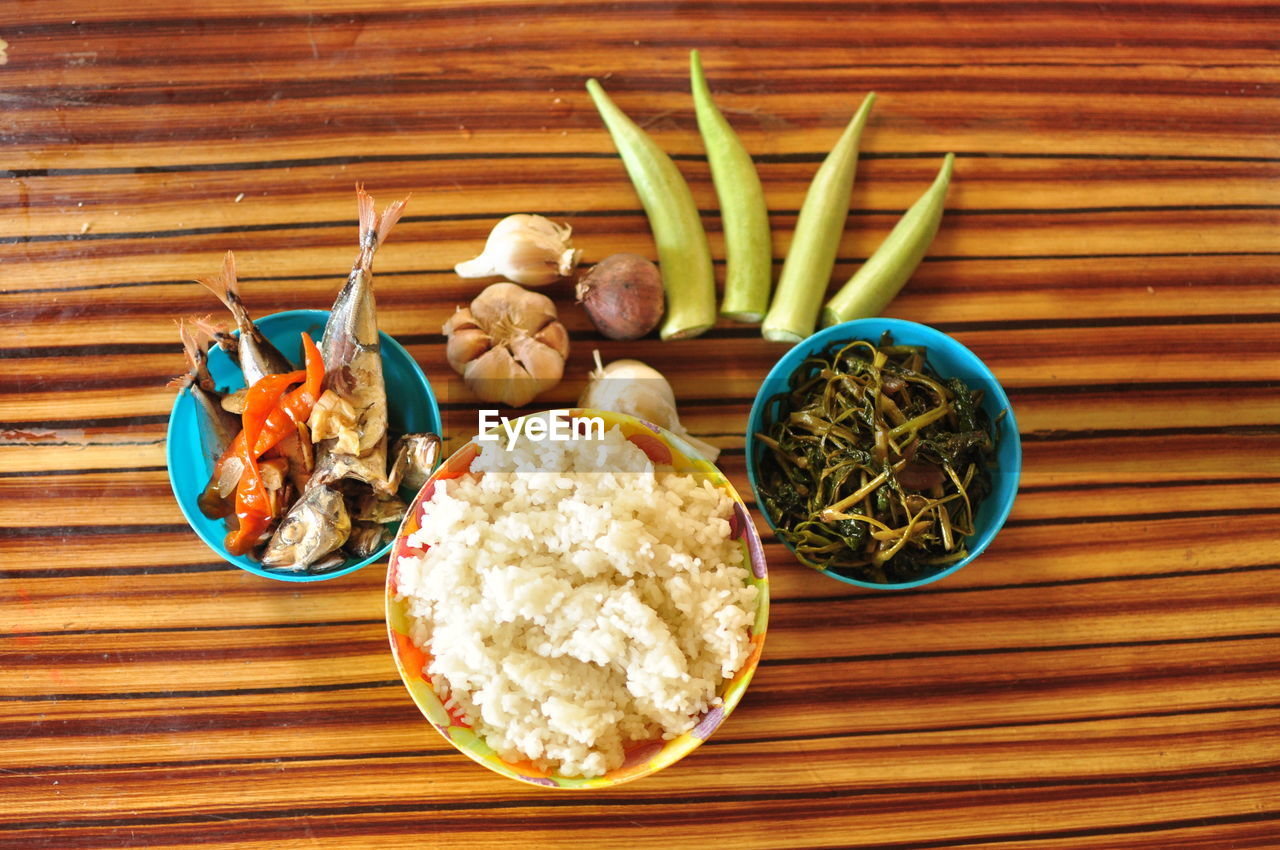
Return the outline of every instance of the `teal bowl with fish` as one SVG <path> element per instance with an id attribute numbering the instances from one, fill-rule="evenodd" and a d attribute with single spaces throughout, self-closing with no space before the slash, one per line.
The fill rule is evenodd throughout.
<path id="1" fill-rule="evenodd" d="M 224 560 L 256 575 L 283 581 L 306 582 L 325 580 L 343 576 L 387 557 L 399 519 L 387 522 L 388 540 L 371 555 L 361 558 L 346 556 L 342 562 L 318 571 L 293 571 L 268 567 L 249 555 L 233 555 L 224 544 L 228 528 L 224 520 L 210 518 L 202 512 L 199 501 L 212 474 L 214 463 L 202 440 L 198 404 L 189 390 L 179 392 L 170 416 L 166 444 L 166 457 L 171 487 L 188 524 L 205 543 Z M 403 434 L 440 433 L 441 423 L 439 408 L 430 383 L 412 356 L 393 338 L 380 331 L 381 359 L 386 391 L 389 441 Z M 330 314 L 324 310 L 293 310 L 265 316 L 254 322 L 263 333 L 295 367 L 303 362 L 301 333 L 319 342 Z M 230 392 L 244 387 L 242 372 L 234 360 L 215 345 L 208 355 L 209 372 L 219 392 Z M 399 494 L 407 501 L 412 499 L 417 489 L 405 485 Z"/>
<path id="2" fill-rule="evenodd" d="M 746 471 L 760 511 L 777 536 L 798 560 L 843 583 L 872 589 L 905 591 L 953 575 L 985 551 L 1008 519 L 1017 493 L 1022 465 L 1021 439 L 1011 403 L 992 370 L 958 340 L 930 326 L 895 318 L 867 318 L 827 327 L 786 351 L 766 377 L 750 410 L 746 438 Z M 854 396 L 885 411 L 882 428 L 887 445 L 875 446 L 841 434 L 866 435 L 879 417 L 850 402 L 831 381 L 833 375 L 854 391 Z M 874 365 L 869 353 L 887 332 L 895 356 L 920 358 L 900 367 L 896 362 Z M 955 392 L 940 404 L 933 388 L 954 380 L 966 391 L 967 403 Z M 869 354 L 836 362 L 832 352 L 846 352 L 852 342 Z M 967 405 L 970 425 L 959 424 L 958 405 Z M 814 399 L 836 399 L 825 409 L 807 407 Z M 952 460 L 959 470 L 954 494 L 949 481 Z M 827 488 L 816 503 L 809 496 L 818 485 Z M 895 560 L 916 548 L 923 553 L 903 562 Z M 959 464 L 960 448 L 976 452 Z M 805 470 L 824 467 L 820 476 L 812 479 Z M 772 436 L 794 440 L 785 446 Z M 932 421 L 918 430 L 912 423 Z"/>

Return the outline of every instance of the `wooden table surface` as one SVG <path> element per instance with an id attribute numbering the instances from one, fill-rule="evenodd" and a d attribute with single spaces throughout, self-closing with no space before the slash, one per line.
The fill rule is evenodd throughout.
<path id="1" fill-rule="evenodd" d="M 0 848 L 221 847 L 1280 847 L 1280 281 L 1277 276 L 1280 170 L 1280 22 L 1274 4 L 1247 2 L 858 3 L 808 2 L 324 2 L 94 3 L 45 0 L 0 6 L 0 168 L 0 558 Z M 809 178 L 866 91 L 877 90 L 836 273 L 843 281 L 927 183 L 947 150 L 958 153 L 949 210 L 929 259 L 887 313 L 941 327 L 980 354 L 1008 387 L 1021 427 L 1026 463 L 1014 515 L 988 552 L 960 573 L 913 593 L 859 591 L 802 568 L 769 539 L 773 607 L 766 655 L 742 706 L 708 744 L 671 769 L 611 791 L 554 793 L 497 777 L 458 754 L 421 718 L 395 673 L 383 629 L 381 564 L 333 581 L 299 587 L 258 578 L 220 562 L 186 526 L 169 490 L 163 453 L 170 377 L 183 369 L 172 319 L 219 306 L 192 281 L 234 248 L 253 313 L 328 307 L 355 253 L 353 184 L 362 181 L 381 204 L 412 192 L 408 213 L 378 259 L 382 328 L 404 342 L 436 384 L 453 439 L 473 433 L 475 405 L 445 365 L 440 324 L 477 289 L 451 274 L 503 214 L 536 211 L 570 221 L 589 261 L 622 249 L 654 255 L 646 218 L 582 85 L 592 75 L 676 157 L 701 206 L 717 259 L 723 256 L 716 203 L 687 93 L 687 53 L 699 46 L 715 93 L 760 165 L 781 258 Z M 551 288 L 574 339 L 567 380 L 541 402 L 567 404 L 581 390 L 592 353 L 643 358 L 669 373 L 691 430 L 723 447 L 723 468 L 746 493 L 742 435 L 754 389 L 784 348 L 762 342 L 755 328 L 723 324 L 696 341 L 613 343 L 595 334 L 564 283 Z"/>

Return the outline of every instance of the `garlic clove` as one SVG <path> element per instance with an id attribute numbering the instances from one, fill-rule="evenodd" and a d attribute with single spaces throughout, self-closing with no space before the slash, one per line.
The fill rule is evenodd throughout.
<path id="1" fill-rule="evenodd" d="M 524 367 L 519 364 L 506 347 L 495 347 L 467 364 L 463 376 L 465 382 L 475 395 L 482 400 L 502 403 L 514 407 L 522 406 L 532 400 L 540 390 Z"/>
<path id="2" fill-rule="evenodd" d="M 612 362 L 592 372 L 592 377 L 608 378 L 622 385 L 628 382 L 634 382 L 648 387 L 655 393 L 662 397 L 674 411 L 676 404 L 674 392 L 666 378 L 654 368 L 638 360 L 630 359 L 621 359 Z"/>
<path id="3" fill-rule="evenodd" d="M 464 278 L 502 276 L 522 285 L 537 286 L 545 285 L 571 273 L 582 253 L 572 248 L 571 237 L 572 228 L 567 225 L 559 225 L 541 216 L 529 214 L 514 214 L 498 222 L 488 236 L 483 252 L 478 257 L 455 265 L 455 273 Z"/>
<path id="4" fill-rule="evenodd" d="M 565 360 L 564 356 L 551 347 L 529 337 L 520 337 L 510 344 L 511 351 L 518 363 L 524 368 L 529 381 L 535 385 L 533 396 L 559 383 L 563 376 Z"/>
<path id="5" fill-rule="evenodd" d="M 474 328 L 478 328 L 479 326 L 468 307 L 458 307 L 455 312 L 446 322 L 442 328 L 442 333 L 449 335 L 459 330 Z"/>
<path id="6" fill-rule="evenodd" d="M 454 370 L 461 374 L 467 363 L 479 357 L 492 347 L 492 340 L 487 333 L 477 328 L 471 327 L 449 334 L 446 349 L 447 361 Z"/>
<path id="7" fill-rule="evenodd" d="M 315 403 L 306 424 L 310 432 L 312 441 L 318 442 L 328 439 L 337 439 L 333 450 L 347 454 L 358 455 L 360 450 L 360 436 L 357 431 L 358 419 L 356 411 L 350 403 L 332 390 L 326 390 Z"/>
<path id="8" fill-rule="evenodd" d="M 499 272 L 495 266 L 493 260 L 484 253 L 472 259 L 455 265 L 455 273 L 461 278 L 479 278 L 499 276 Z"/>
<path id="9" fill-rule="evenodd" d="M 569 338 L 567 330 L 562 323 L 555 321 L 545 326 L 534 335 L 534 339 L 559 353 L 562 359 L 567 359 L 569 351 Z"/>

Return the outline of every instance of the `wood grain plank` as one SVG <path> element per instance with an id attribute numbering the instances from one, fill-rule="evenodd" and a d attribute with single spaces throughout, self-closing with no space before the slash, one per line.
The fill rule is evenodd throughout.
<path id="1" fill-rule="evenodd" d="M 54 0 L 0 7 L 0 129 L 7 153 L 0 178 L 0 564 L 0 848 L 186 847 L 609 846 L 1271 848 L 1280 823 L 1276 602 L 1280 597 L 1275 521 L 1280 509 L 1280 290 L 1276 289 L 1280 92 L 1275 8 L 1263 0 L 851 3 L 480 2 L 220 1 L 187 11 L 153 0 L 120 7 Z M 218 306 L 190 282 L 235 249 L 253 312 L 328 307 L 354 253 L 352 185 L 363 181 L 381 202 L 413 192 L 409 213 L 379 258 L 380 319 L 432 376 L 453 442 L 473 432 L 475 400 L 444 363 L 440 324 L 479 287 L 451 274 L 502 214 L 530 210 L 569 220 L 589 263 L 619 249 L 653 255 L 649 225 L 582 85 L 592 75 L 675 156 L 701 208 L 715 257 L 724 258 L 717 205 L 686 91 L 688 49 L 701 47 L 717 98 L 760 163 L 780 266 L 810 177 L 864 91 L 879 91 L 832 283 L 843 281 L 877 245 L 950 149 L 959 153 L 948 215 L 931 253 L 889 313 L 941 327 L 977 352 L 1009 388 L 1024 441 L 1022 491 L 1006 529 L 974 565 L 914 593 L 851 588 L 797 565 L 763 525 L 774 602 L 765 659 L 742 705 L 710 742 L 680 764 L 626 788 L 554 796 L 493 776 L 456 753 L 423 720 L 399 683 L 384 640 L 382 564 L 312 587 L 265 582 L 220 562 L 182 522 L 163 467 L 169 377 L 182 369 L 171 320 Z M 722 448 L 721 468 L 747 496 L 743 428 L 760 381 L 784 350 L 729 322 L 688 343 L 603 341 L 560 283 L 549 288 L 575 341 L 565 382 L 537 404 L 569 404 L 582 388 L 592 351 L 647 360 L 671 377 L 686 425 Z"/>

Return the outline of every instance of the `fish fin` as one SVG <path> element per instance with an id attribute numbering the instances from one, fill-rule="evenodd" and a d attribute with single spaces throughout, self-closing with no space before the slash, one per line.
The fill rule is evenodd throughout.
<path id="1" fill-rule="evenodd" d="M 372 197 L 364 189 L 363 184 L 357 184 L 356 188 L 359 222 L 359 244 L 363 252 L 369 240 L 376 234 L 377 224 L 377 218 Z"/>
<path id="2" fill-rule="evenodd" d="M 373 254 L 386 238 L 401 216 L 409 198 L 392 203 L 380 215 L 376 213 L 372 198 L 359 183 L 356 188 L 359 214 L 359 243 L 361 251 L 361 265 L 366 268 Z"/>
<path id="3" fill-rule="evenodd" d="M 225 282 L 227 292 L 239 303 L 239 294 L 238 281 L 233 251 L 228 250 L 224 256 L 223 263 L 222 277 Z"/>
<path id="4" fill-rule="evenodd" d="M 206 351 L 219 342 L 227 333 L 225 327 L 214 322 L 209 314 L 204 316 L 189 316 L 184 320 L 189 328 L 189 334 L 200 348 Z"/>
<path id="5" fill-rule="evenodd" d="M 239 328 L 243 332 L 253 324 L 240 295 L 233 251 L 228 250 L 224 256 L 221 274 L 206 278 L 196 278 L 196 281 L 212 292 L 228 309 L 233 315 Z"/>
<path id="6" fill-rule="evenodd" d="M 198 377 L 201 371 L 201 363 L 204 355 L 194 334 L 188 328 L 185 319 L 177 319 L 178 332 L 188 366 L 187 372 L 170 380 L 165 386 L 172 388 L 185 389 L 198 381 Z"/>
<path id="7" fill-rule="evenodd" d="M 378 244 L 384 242 L 394 226 L 398 222 L 409 199 L 408 197 L 388 205 L 379 218 L 377 224 Z"/>
<path id="8" fill-rule="evenodd" d="M 177 320 L 179 334 L 188 364 L 190 378 L 203 389 L 209 392 L 215 391 L 215 384 L 208 368 L 208 353 L 212 346 L 218 342 L 219 328 L 211 321 L 211 317 L 190 316 Z"/>
<path id="9" fill-rule="evenodd" d="M 201 317 L 192 316 L 187 319 L 202 340 L 207 338 L 211 343 L 215 343 L 234 358 L 238 360 L 238 339 L 228 331 L 225 325 L 213 321 L 211 316 L 206 315 Z"/>
<path id="10" fill-rule="evenodd" d="M 215 295 L 225 306 L 234 311 L 233 296 L 238 299 L 238 286 L 235 269 L 233 253 L 229 250 L 224 257 L 222 271 L 218 274 L 208 277 L 199 277 L 195 280 Z"/>

